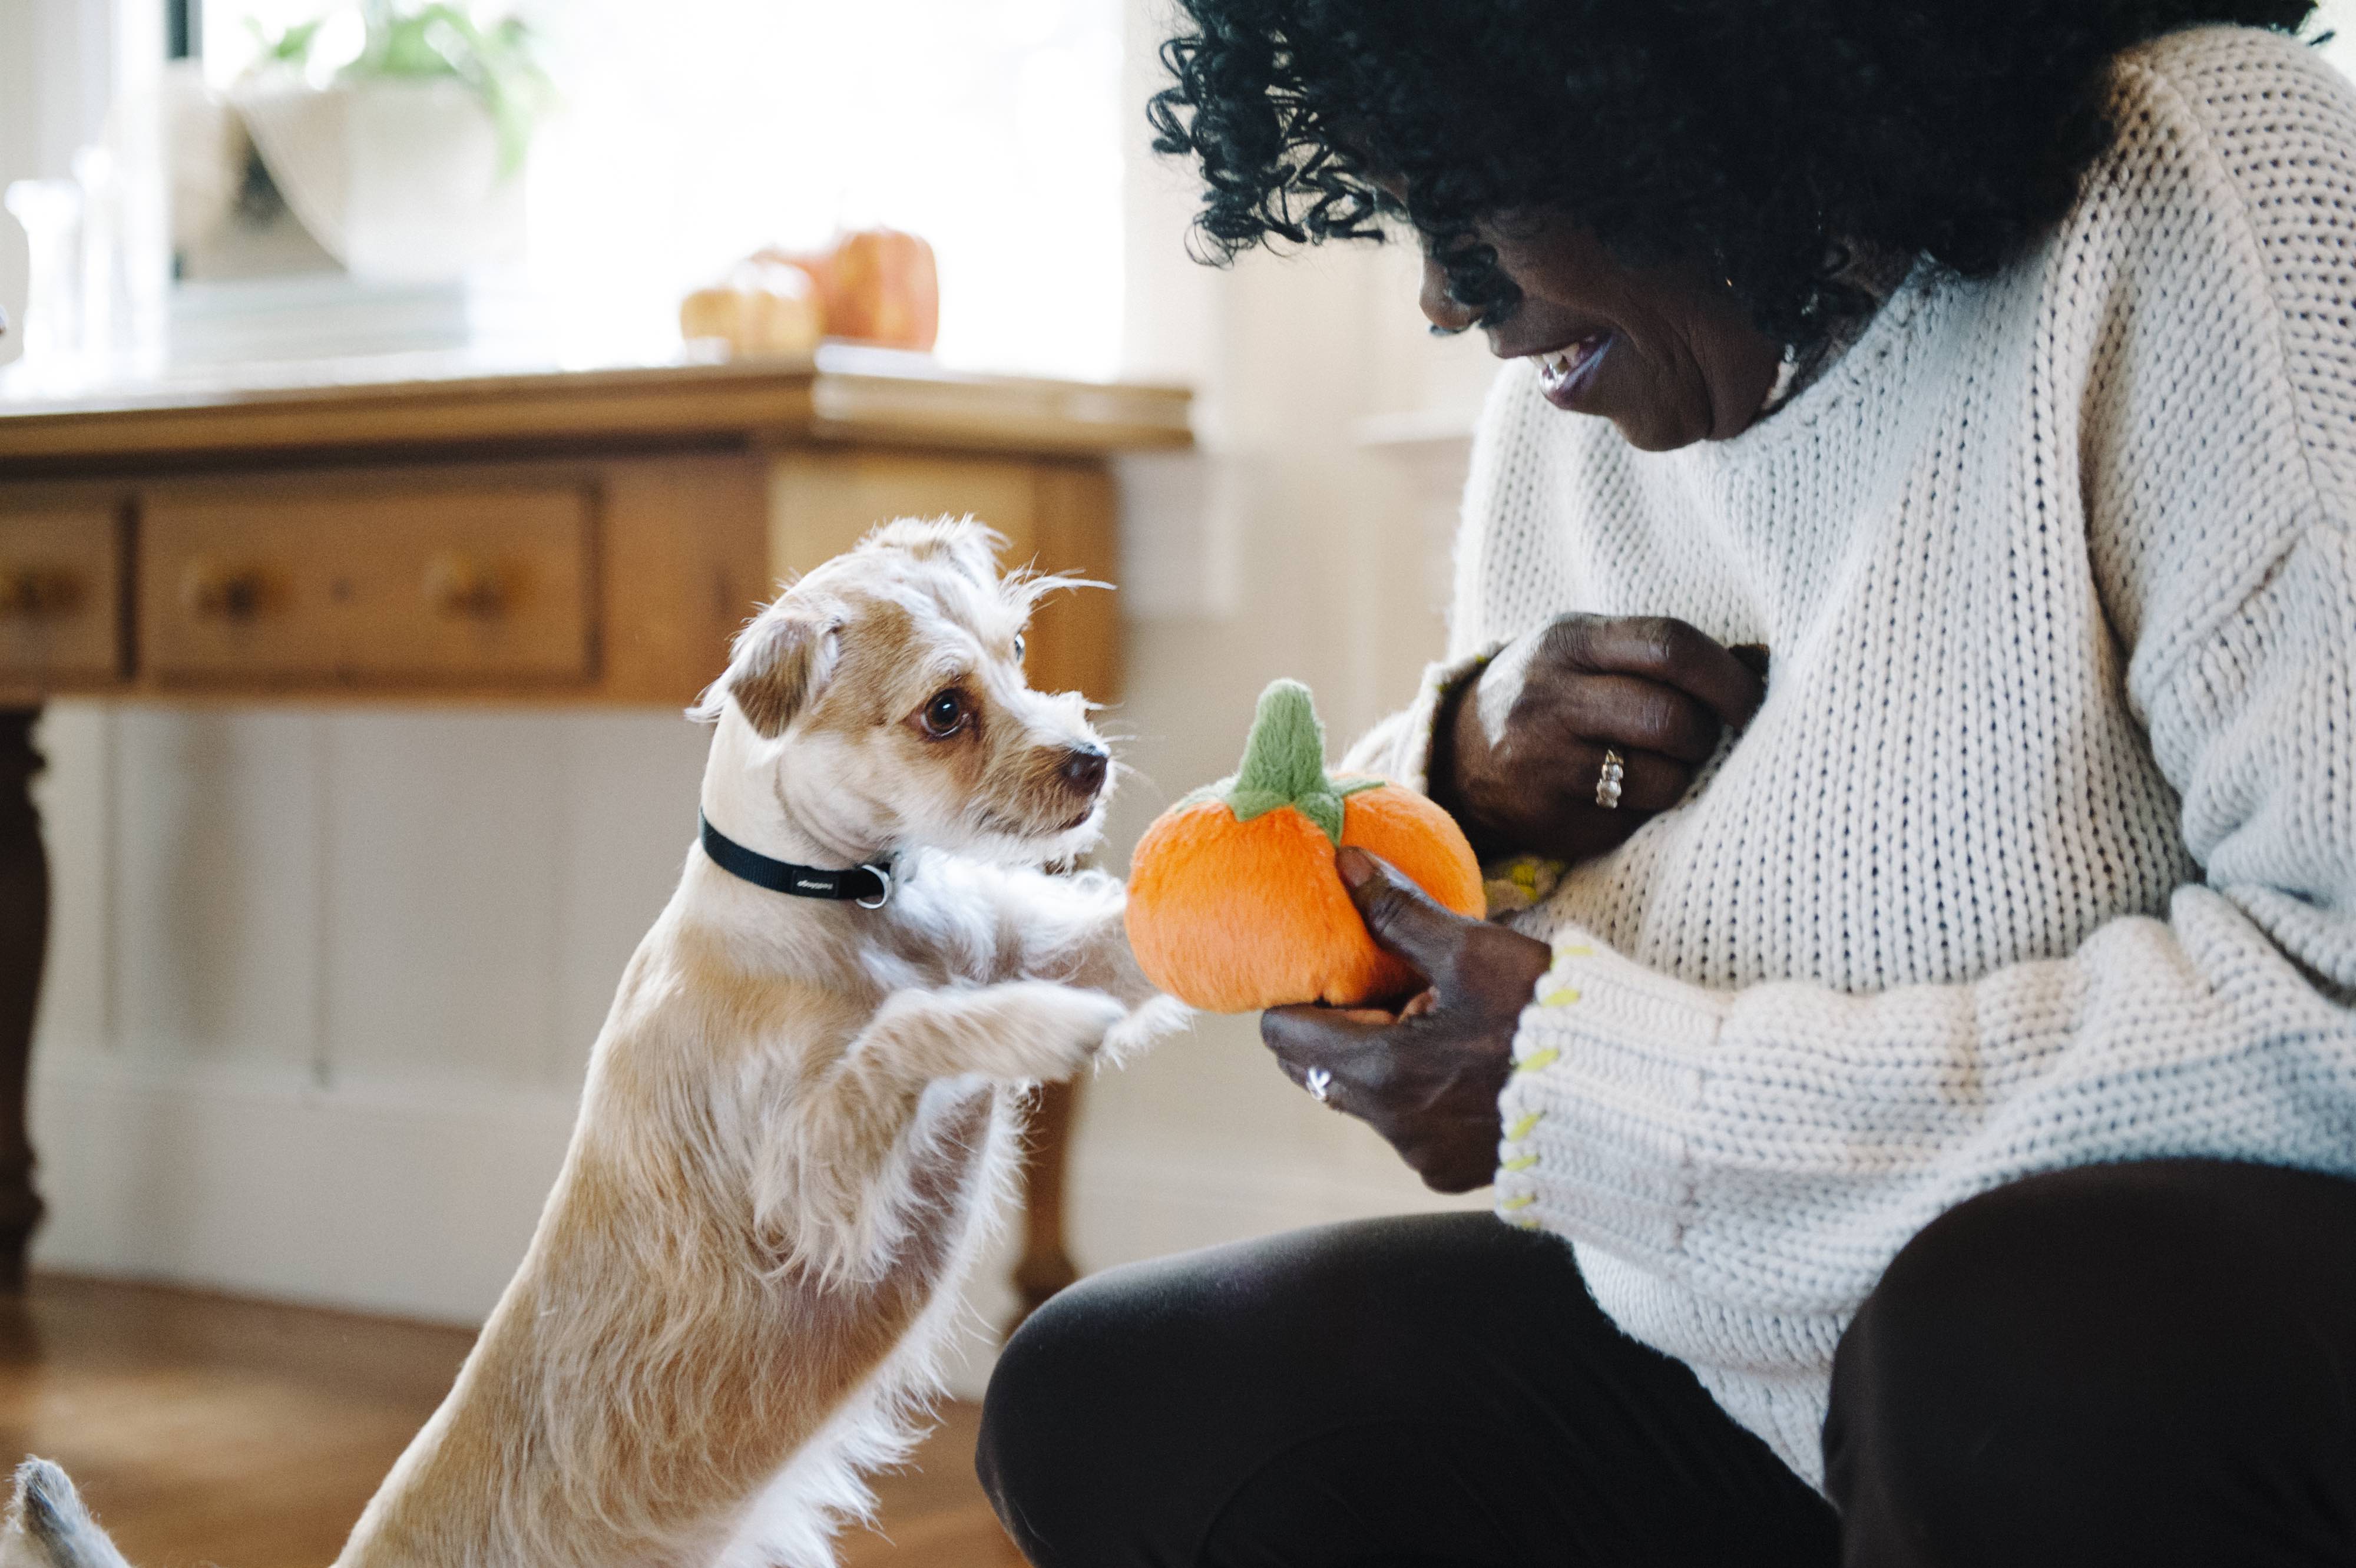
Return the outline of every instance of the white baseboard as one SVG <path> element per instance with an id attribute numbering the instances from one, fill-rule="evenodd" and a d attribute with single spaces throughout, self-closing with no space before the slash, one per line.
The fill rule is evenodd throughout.
<path id="1" fill-rule="evenodd" d="M 446 1085 L 361 1085 L 322 1090 L 289 1074 L 200 1066 L 135 1063 L 90 1053 L 59 1052 L 36 1064 L 31 1125 L 48 1217 L 34 1245 L 36 1267 L 202 1285 L 229 1292 L 457 1323 L 478 1323 L 496 1301 L 524 1250 L 564 1150 L 576 1108 L 573 1095 Z"/>
<path id="2" fill-rule="evenodd" d="M 187 1284 L 241 1294 L 471 1326 L 487 1315 L 522 1254 L 565 1149 L 576 1105 L 573 1094 L 440 1083 L 315 1086 L 289 1073 L 127 1059 L 89 1051 L 58 1050 L 37 1061 L 31 1126 L 49 1215 L 34 1245 L 36 1267 Z M 1230 1151 L 1091 1147 L 1076 1150 L 1072 1179 L 1073 1253 L 1088 1269 L 1324 1221 L 1467 1202 L 1421 1195 L 1412 1185 L 1349 1180 L 1272 1149 L 1268 1162 L 1238 1162 Z M 1009 1316 L 1015 1226 L 969 1288 L 969 1321 L 996 1327 Z M 995 1353 L 984 1333 L 950 1373 L 955 1394 L 978 1397 Z"/>

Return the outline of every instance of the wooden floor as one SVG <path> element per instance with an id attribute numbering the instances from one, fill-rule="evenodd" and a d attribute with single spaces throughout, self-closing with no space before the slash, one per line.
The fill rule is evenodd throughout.
<path id="1" fill-rule="evenodd" d="M 43 1276 L 22 1300 L 0 1299 L 0 1457 L 37 1452 L 63 1463 L 136 1568 L 319 1568 L 329 1563 L 383 1473 L 443 1394 L 472 1339 L 465 1331 L 145 1287 Z M 849 1568 L 1022 1568 L 971 1476 L 976 1411 L 952 1404 L 908 1473 L 878 1478 L 882 1532 L 856 1531 L 841 1543 Z"/>

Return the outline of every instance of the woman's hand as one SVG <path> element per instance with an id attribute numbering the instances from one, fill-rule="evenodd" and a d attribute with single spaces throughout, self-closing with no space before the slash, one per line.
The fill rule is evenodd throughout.
<path id="1" fill-rule="evenodd" d="M 1370 1123 L 1435 1190 L 1462 1193 L 1492 1180 L 1502 1131 L 1498 1097 L 1512 1067 L 1511 1049 L 1519 1015 L 1553 960 L 1548 946 L 1508 929 L 1460 916 L 1436 903 L 1386 863 L 1353 846 L 1338 851 L 1334 862 L 1376 942 L 1418 967 L 1432 983 L 1395 1015 L 1378 1008 L 1336 1009 L 1307 1005 L 1269 1010 L 1261 1016 L 1262 1038 L 1297 1084 L 1319 1068 L 1331 1075 L 1326 1102 Z"/>
<path id="2" fill-rule="evenodd" d="M 1723 728 L 1745 726 L 1763 698 L 1764 648 L 1727 649 L 1679 619 L 1572 615 L 1517 639 L 1454 695 L 1437 725 L 1430 778 L 1433 798 L 1456 816 L 1483 859 L 1524 852 L 1578 863 L 1618 846 L 1649 816 L 1676 803 L 1692 783 L 1694 769 L 1715 751 Z M 1625 771 L 1618 807 L 1599 805 L 1598 788 L 1607 747 L 1620 753 Z"/>

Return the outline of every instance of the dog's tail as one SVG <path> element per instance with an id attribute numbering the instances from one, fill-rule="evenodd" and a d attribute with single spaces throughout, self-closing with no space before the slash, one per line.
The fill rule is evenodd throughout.
<path id="1" fill-rule="evenodd" d="M 28 1456 L 16 1470 L 14 1495 L 0 1538 L 0 1568 L 129 1568 L 124 1559 L 90 1513 L 66 1473 L 52 1461 Z"/>

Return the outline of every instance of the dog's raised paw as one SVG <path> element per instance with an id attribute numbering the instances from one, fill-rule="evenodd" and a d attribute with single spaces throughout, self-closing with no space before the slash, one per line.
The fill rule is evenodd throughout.
<path id="1" fill-rule="evenodd" d="M 1025 989 L 1033 993 L 1034 1004 L 1022 1039 L 1008 1042 L 1012 1048 L 1017 1069 L 1008 1076 L 1027 1079 L 1055 1080 L 1069 1078 L 1089 1065 L 1116 1028 L 1129 1016 L 1129 1010 L 1119 999 L 1100 992 L 1032 982 Z"/>
<path id="2" fill-rule="evenodd" d="M 1190 1026 L 1195 1010 L 1173 996 L 1156 995 L 1128 1012 L 1108 1036 L 1098 1060 L 1100 1065 L 1119 1065 L 1168 1036 Z"/>

